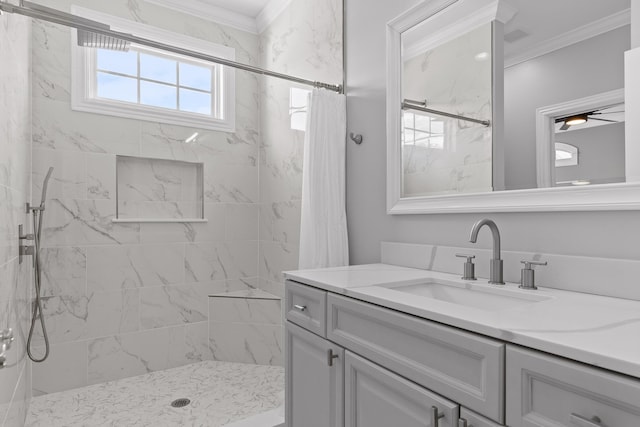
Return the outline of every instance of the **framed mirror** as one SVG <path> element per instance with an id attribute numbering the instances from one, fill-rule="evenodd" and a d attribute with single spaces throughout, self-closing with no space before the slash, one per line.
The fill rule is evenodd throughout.
<path id="1" fill-rule="evenodd" d="M 601 210 L 640 209 L 640 183 L 635 173 L 634 141 L 625 135 L 628 115 L 624 84 L 625 54 L 630 48 L 630 0 L 566 0 L 562 2 L 551 0 L 431 0 L 419 4 L 387 24 L 387 207 L 390 214 L 423 213 Z"/>

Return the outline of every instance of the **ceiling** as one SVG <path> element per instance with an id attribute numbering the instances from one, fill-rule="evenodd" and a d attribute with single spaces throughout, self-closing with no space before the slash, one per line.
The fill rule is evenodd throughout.
<path id="1" fill-rule="evenodd" d="M 510 43 L 505 43 L 505 57 L 513 57 L 524 51 L 528 51 L 535 48 L 548 41 L 584 26 L 588 26 L 593 23 L 630 8 L 630 0 L 533 0 L 508 0 L 511 4 L 515 6 L 518 11 L 514 17 L 505 25 L 505 37 L 515 30 L 520 30 L 528 35 Z"/>
<path id="2" fill-rule="evenodd" d="M 147 2 L 155 4 L 184 13 L 189 14 L 250 33 L 259 34 L 285 10 L 291 0 L 144 0 Z"/>
<path id="3" fill-rule="evenodd" d="M 252 18 L 257 17 L 270 0 L 199 0 L 203 3 L 213 6 L 222 8 Z"/>

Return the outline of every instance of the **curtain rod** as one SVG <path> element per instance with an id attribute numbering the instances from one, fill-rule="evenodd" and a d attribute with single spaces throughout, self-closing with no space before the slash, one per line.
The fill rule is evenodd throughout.
<path id="1" fill-rule="evenodd" d="M 415 110 L 432 114 L 447 117 L 471 122 L 481 124 L 487 127 L 489 127 L 491 123 L 489 120 L 483 120 L 471 118 L 460 115 L 449 113 L 420 106 L 415 104 L 419 103 L 424 105 L 427 104 L 420 101 L 413 101 L 406 99 L 401 104 L 402 110 L 410 109 L 411 110 Z"/>
<path id="2" fill-rule="evenodd" d="M 252 66 L 187 49 L 180 48 L 133 35 L 112 30 L 108 26 L 70 14 L 58 11 L 55 13 L 11 4 L 0 0 L 0 10 L 50 22 L 94 33 L 112 37 L 133 43 L 142 45 L 226 66 L 233 68 L 315 87 L 343 93 L 343 86 L 305 79 Z"/>

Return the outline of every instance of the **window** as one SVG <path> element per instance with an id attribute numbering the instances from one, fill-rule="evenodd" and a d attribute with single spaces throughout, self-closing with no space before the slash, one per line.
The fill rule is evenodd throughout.
<path id="1" fill-rule="evenodd" d="M 559 142 L 555 142 L 555 167 L 562 167 L 573 166 L 578 165 L 578 154 L 579 152 L 578 147 L 568 144 Z"/>
<path id="2" fill-rule="evenodd" d="M 143 46 L 133 44 L 128 52 L 78 47 L 73 34 L 73 85 L 72 108 L 76 110 L 200 128 L 231 132 L 235 130 L 235 102 L 234 73 L 230 68 Z M 84 17 L 106 23 L 119 30 L 166 44 L 234 60 L 234 49 L 176 34 L 80 8 L 74 6 L 74 13 Z"/>
<path id="3" fill-rule="evenodd" d="M 444 150 L 445 135 L 444 122 L 433 117 L 421 114 L 416 114 L 412 112 L 403 111 L 403 129 L 402 136 L 404 145 L 413 145 L 421 147 Z"/>
<path id="4" fill-rule="evenodd" d="M 118 52 L 100 49 L 96 50 L 95 85 L 95 99 L 106 99 L 152 107 L 212 116 L 217 109 L 212 91 L 215 84 L 216 67 L 208 64 L 190 62 L 180 57 L 170 56 L 154 50 L 138 47 L 126 52 Z"/>

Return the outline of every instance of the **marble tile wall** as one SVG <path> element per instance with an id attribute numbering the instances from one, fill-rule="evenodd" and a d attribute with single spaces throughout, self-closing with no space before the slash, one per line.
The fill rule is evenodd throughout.
<path id="1" fill-rule="evenodd" d="M 261 88 L 262 109 L 260 160 L 260 288 L 281 297 L 284 293 L 284 280 L 280 272 L 298 268 L 304 132 L 291 129 L 289 111 L 290 89 L 295 86 L 289 82 L 273 79 L 265 79 Z M 339 84 L 343 81 L 342 50 L 342 0 L 293 0 L 285 10 L 260 34 L 260 60 L 263 67 L 305 78 Z M 300 86 L 304 90 L 310 87 Z"/>
<path id="2" fill-rule="evenodd" d="M 154 219 L 195 219 L 202 218 L 203 210 L 202 165 L 198 163 L 161 159 L 157 159 L 123 156 L 118 156 L 116 160 L 117 166 L 117 190 L 118 218 L 123 219 L 139 218 Z"/>
<path id="3" fill-rule="evenodd" d="M 214 295 L 209 298 L 210 323 L 209 332 L 210 346 L 215 360 L 268 365 L 283 365 L 283 357 L 282 306 L 280 298 L 260 290 L 232 292 L 225 295 Z"/>
<path id="4" fill-rule="evenodd" d="M 227 133 L 71 111 L 70 104 L 70 30 L 36 20 L 33 25 L 33 198 L 40 198 L 42 180 L 49 165 L 55 167 L 48 195 L 43 244 L 45 315 L 53 350 L 47 362 L 33 365 L 33 390 L 38 395 L 174 367 L 214 357 L 209 344 L 209 315 L 208 294 L 256 288 L 258 284 L 259 226 L 259 152 L 260 148 L 259 81 L 255 75 L 236 71 L 236 133 Z M 116 190 L 115 167 L 117 154 L 204 163 L 204 210 L 208 223 L 166 224 L 149 223 L 113 224 L 116 211 Z M 74 4 L 235 48 L 237 61 L 258 65 L 258 36 L 212 23 L 137 0 L 73 0 Z M 141 190 L 179 193 L 186 190 L 180 186 L 156 183 Z M 69 11 L 71 0 L 52 0 L 47 5 Z M 197 143 L 184 144 L 184 140 L 198 131 Z M 42 336 L 37 336 L 38 351 L 42 351 Z"/>
<path id="5" fill-rule="evenodd" d="M 69 30 L 37 21 L 33 26 L 33 192 L 39 196 L 45 171 L 50 165 L 56 168 L 50 187 L 43 243 L 45 311 L 53 347 L 49 361 L 33 366 L 34 393 L 41 394 L 107 381 L 212 358 L 272 364 L 282 364 L 282 318 L 237 320 L 230 311 L 208 302 L 208 294 L 261 289 L 279 297 L 284 293 L 281 271 L 297 268 L 302 170 L 303 132 L 290 130 L 289 103 L 290 83 L 236 71 L 236 132 L 232 134 L 71 111 L 70 104 L 70 53 Z M 316 80 L 342 83 L 342 1 L 294 0 L 260 36 L 231 29 L 136 0 L 78 0 L 73 4 L 234 47 L 237 60 Z M 117 154 L 203 163 L 205 224 L 112 223 L 116 213 L 115 163 Z M 69 11 L 72 0 L 54 0 L 50 6 Z M 198 131 L 197 143 L 185 144 L 184 140 Z M 245 339 L 258 347 L 244 348 Z M 216 310 L 232 316 L 225 320 Z"/>
<path id="6" fill-rule="evenodd" d="M 18 258 L 18 224 L 25 224 L 25 231 L 30 231 L 30 218 L 24 213 L 24 204 L 30 200 L 31 127 L 30 66 L 31 25 L 29 19 L 6 14 L 0 17 L 0 104 L 0 329 L 13 328 L 15 339 L 12 347 L 7 353 L 6 366 L 0 370 L 0 426 L 11 427 L 20 427 L 24 424 L 31 396 L 31 363 L 26 354 L 25 347 L 29 324 L 32 278 L 29 258 L 20 265 Z"/>

